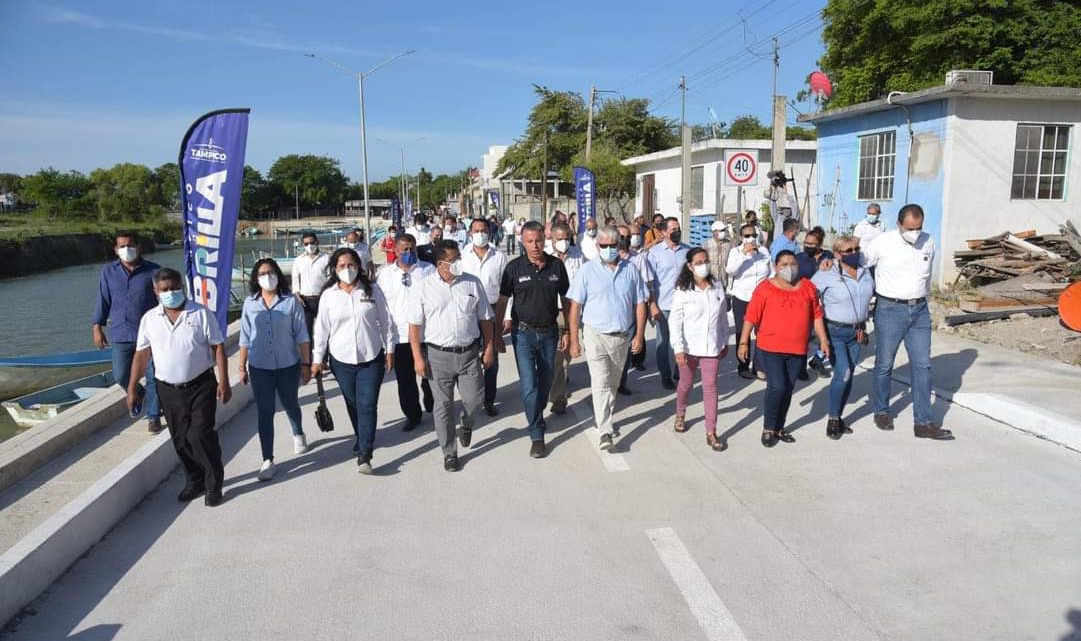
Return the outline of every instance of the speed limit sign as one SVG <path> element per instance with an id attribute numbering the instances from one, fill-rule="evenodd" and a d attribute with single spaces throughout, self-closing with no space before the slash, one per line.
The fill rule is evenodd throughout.
<path id="1" fill-rule="evenodd" d="M 728 186 L 753 186 L 757 184 L 758 157 L 758 150 L 726 150 L 724 154 L 724 171 L 725 175 L 724 184 Z"/>

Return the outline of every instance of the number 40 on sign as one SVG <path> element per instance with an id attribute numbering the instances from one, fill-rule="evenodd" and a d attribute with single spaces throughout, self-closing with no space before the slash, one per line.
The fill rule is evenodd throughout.
<path id="1" fill-rule="evenodd" d="M 757 186 L 758 156 L 757 150 L 725 150 L 724 155 L 723 169 L 725 186 Z"/>

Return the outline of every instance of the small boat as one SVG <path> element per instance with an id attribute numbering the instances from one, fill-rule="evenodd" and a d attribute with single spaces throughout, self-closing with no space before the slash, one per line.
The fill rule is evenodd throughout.
<path id="1" fill-rule="evenodd" d="M 258 227 L 253 226 L 249 226 L 239 232 L 240 235 L 248 237 L 253 237 L 262 233 Z"/>
<path id="2" fill-rule="evenodd" d="M 9 399 L 78 379 L 111 368 L 112 360 L 111 347 L 103 350 L 91 350 L 50 355 L 0 358 L 0 399 Z"/>
<path id="3" fill-rule="evenodd" d="M 3 406 L 11 416 L 19 427 L 30 427 L 51 419 L 75 405 L 104 391 L 115 384 L 115 380 L 111 370 L 72 381 L 2 402 Z"/>

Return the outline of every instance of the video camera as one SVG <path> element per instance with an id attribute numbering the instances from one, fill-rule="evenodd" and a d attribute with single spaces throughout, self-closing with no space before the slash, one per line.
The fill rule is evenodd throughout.
<path id="1" fill-rule="evenodd" d="M 771 170 L 767 172 L 767 177 L 770 181 L 770 184 L 774 187 L 783 188 L 788 181 L 789 183 L 792 179 L 787 178 L 785 172 L 782 170 Z"/>

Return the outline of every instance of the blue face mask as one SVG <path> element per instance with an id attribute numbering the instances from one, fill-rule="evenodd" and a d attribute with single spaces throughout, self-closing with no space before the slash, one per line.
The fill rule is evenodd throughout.
<path id="1" fill-rule="evenodd" d="M 602 260 L 607 263 L 615 263 L 619 255 L 617 247 L 604 247 L 599 249 L 599 255 Z"/>
<path id="2" fill-rule="evenodd" d="M 403 265 L 411 266 L 417 263 L 417 258 L 416 254 L 412 251 L 407 251 L 400 254 L 400 259 Z"/>
<path id="3" fill-rule="evenodd" d="M 854 268 L 859 267 L 862 261 L 861 251 L 848 254 L 842 254 L 841 260 L 844 264 Z"/>
<path id="4" fill-rule="evenodd" d="M 164 307 L 170 309 L 175 309 L 180 307 L 185 301 L 185 296 L 183 290 L 178 289 L 159 293 L 158 296 L 159 300 Z"/>

